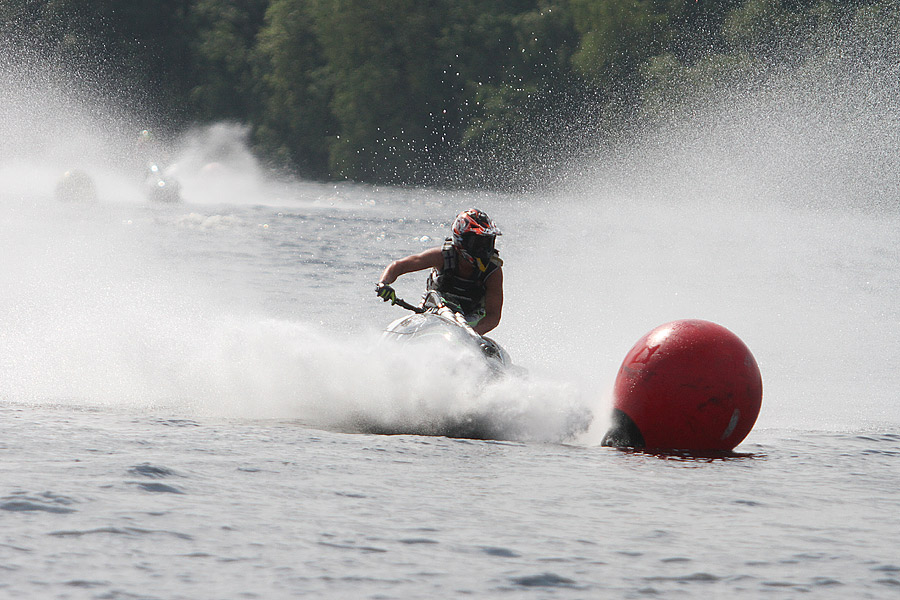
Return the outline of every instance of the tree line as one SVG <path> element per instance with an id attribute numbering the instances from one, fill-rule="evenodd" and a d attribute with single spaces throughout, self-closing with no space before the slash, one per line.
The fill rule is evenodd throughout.
<path id="1" fill-rule="evenodd" d="M 144 112 L 175 129 L 193 124 L 227 120 L 247 124 L 255 151 L 271 165 L 311 179 L 515 187 L 530 184 L 583 140 L 626 125 L 637 109 L 651 103 L 668 102 L 673 77 L 713 80 L 751 64 L 762 69 L 797 56 L 797 48 L 818 31 L 856 26 L 863 21 L 897 22 L 897 0 L 151 0 L 4 0 L 0 7 L 2 48 L 22 48 L 73 72 L 90 71 L 112 88 L 130 91 Z"/>

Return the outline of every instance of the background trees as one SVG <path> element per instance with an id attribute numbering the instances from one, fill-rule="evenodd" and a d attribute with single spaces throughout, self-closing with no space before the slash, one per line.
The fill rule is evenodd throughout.
<path id="1" fill-rule="evenodd" d="M 256 151 L 272 164 L 309 178 L 505 187 L 526 185 L 542 178 L 552 162 L 577 149 L 578 141 L 601 121 L 605 127 L 622 126 L 614 117 L 646 104 L 671 102 L 670 83 L 674 78 L 712 81 L 753 65 L 758 68 L 799 57 L 795 47 L 815 32 L 862 21 L 897 22 L 897 0 L 507 0 L 183 0 L 5 0 L 0 6 L 0 48 L 9 53 L 27 51 L 65 69 L 88 73 L 118 93 L 129 92 L 141 114 L 177 129 L 193 123 L 229 120 L 249 125 Z"/>

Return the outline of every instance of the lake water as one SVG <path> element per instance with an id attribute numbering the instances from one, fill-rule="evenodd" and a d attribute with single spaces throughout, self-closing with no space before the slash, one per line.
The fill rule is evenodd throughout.
<path id="1" fill-rule="evenodd" d="M 12 598 L 431 598 L 436 597 L 665 598 L 895 598 L 900 596 L 900 401 L 900 303 L 900 229 L 895 82 L 880 87 L 858 80 L 831 104 L 790 102 L 820 80 L 800 77 L 784 88 L 651 133 L 628 149 L 587 158 L 548 190 L 517 195 L 277 182 L 258 169 L 228 127 L 211 128 L 175 147 L 183 203 L 151 204 L 140 181 L 115 161 L 125 136 L 92 125 L 96 115 L 4 83 L 0 186 L 0 596 Z M 762 371 L 765 395 L 757 425 L 732 457 L 715 459 L 627 452 L 601 447 L 616 370 L 632 344 L 655 326 L 678 318 L 703 318 L 730 328 L 750 347 Z M 476 205 L 500 224 L 506 299 L 502 324 L 492 334 L 528 374 L 486 383 L 478 367 L 439 349 L 411 353 L 377 343 L 381 329 L 404 312 L 377 300 L 372 287 L 390 260 L 440 243 L 457 211 Z M 83 168 L 95 183 L 95 203 L 59 203 L 53 189 L 64 169 Z M 445 436 L 464 420 L 478 421 L 493 440 L 456 439 Z M 418 300 L 426 275 L 402 277 L 396 287 L 401 297 Z M 864 87 L 868 103 L 851 102 Z"/>
<path id="2" fill-rule="evenodd" d="M 542 224 L 544 204 L 497 197 L 313 186 L 279 206 L 190 204 L 152 207 L 139 204 L 59 205 L 50 198 L 7 199 L 3 217 L 3 302 L 0 500 L 0 590 L 10 598 L 200 598 L 514 596 L 542 597 L 792 597 L 804 591 L 819 597 L 895 597 L 900 591 L 896 535 L 900 530 L 900 441 L 894 349 L 898 343 L 896 217 L 799 211 L 718 213 L 712 230 L 659 206 L 624 222 L 583 207 L 585 219 Z M 723 322 L 744 339 L 760 363 L 766 390 L 759 422 L 733 458 L 716 460 L 653 456 L 599 447 L 618 361 L 645 330 L 681 315 Z M 507 265 L 506 315 L 495 336 L 529 375 L 482 387 L 449 357 L 397 354 L 377 345 L 377 332 L 402 311 L 379 302 L 372 286 L 390 257 L 435 244 L 458 209 L 476 202 L 493 213 L 506 231 L 500 242 Z M 472 414 L 489 424 L 499 440 L 475 441 L 405 434 L 430 433 Z M 595 416 L 591 430 L 572 436 L 571 423 L 585 409 Z M 416 300 L 425 277 L 409 275 L 397 290 Z M 839 224 L 872 232 L 867 238 L 841 234 Z M 402 435 L 358 434 L 373 424 Z M 738 231 L 759 240 L 734 243 Z"/>

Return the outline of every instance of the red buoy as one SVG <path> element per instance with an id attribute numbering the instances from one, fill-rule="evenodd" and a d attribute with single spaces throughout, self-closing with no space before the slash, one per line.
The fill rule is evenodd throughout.
<path id="1" fill-rule="evenodd" d="M 717 324 L 701 320 L 679 320 L 659 326 L 642 337 L 626 355 L 616 378 L 613 403 L 613 425 L 604 438 L 602 445 L 668 450 L 709 451 L 730 451 L 749 434 L 759 414 L 762 397 L 762 382 L 758 365 L 746 345 L 732 332 Z"/>

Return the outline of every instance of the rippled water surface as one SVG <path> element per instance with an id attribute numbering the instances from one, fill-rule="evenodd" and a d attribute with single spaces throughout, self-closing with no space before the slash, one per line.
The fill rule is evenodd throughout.
<path id="1" fill-rule="evenodd" d="M 900 592 L 900 571 L 895 540 L 900 523 L 897 485 L 900 435 L 764 430 L 731 459 L 666 458 L 585 446 L 333 433 L 290 422 L 173 419 L 122 411 L 6 406 L 0 412 L 3 450 L 0 547 L 1 589 L 6 597 L 272 598 L 304 596 L 392 598 L 528 596 L 533 597 L 792 597 L 808 591 L 815 597 L 889 598 Z"/>
<path id="2" fill-rule="evenodd" d="M 604 597 L 823 597 L 888 598 L 900 593 L 896 535 L 900 528 L 900 441 L 890 358 L 868 356 L 869 394 L 842 393 L 859 376 L 856 351 L 879 326 L 889 342 L 897 337 L 894 296 L 857 287 L 876 275 L 895 290 L 897 274 L 881 272 L 891 228 L 868 215 L 840 217 L 875 233 L 835 265 L 814 249 L 834 216 L 788 211 L 783 217 L 815 224 L 818 229 L 799 239 L 773 229 L 759 235 L 796 248 L 794 268 L 832 274 L 821 286 L 851 287 L 862 333 L 806 355 L 782 337 L 826 313 L 834 298 L 774 308 L 806 285 L 768 269 L 772 259 L 742 248 L 728 250 L 762 289 L 742 288 L 752 298 L 721 303 L 679 285 L 687 301 L 664 288 L 658 308 L 643 310 L 597 285 L 620 272 L 614 261 L 576 279 L 564 266 L 556 271 L 561 290 L 598 289 L 596 312 L 577 313 L 584 298 L 572 295 L 568 309 L 533 289 L 528 274 L 544 265 L 546 244 L 524 240 L 534 230 L 514 198 L 437 196 L 378 198 L 378 191 L 317 188 L 306 205 L 268 206 L 217 205 L 61 207 L 41 199 L 21 200 L 4 214 L 6 257 L 0 427 L 0 591 L 10 598 L 271 598 L 303 596 L 393 598 L 453 596 Z M 733 457 L 705 459 L 623 452 L 599 447 L 617 363 L 643 330 L 664 321 L 681 302 L 741 333 L 761 363 L 766 391 L 758 426 Z M 377 332 L 400 311 L 378 302 L 371 285 L 390 257 L 434 244 L 458 207 L 480 199 L 508 229 L 501 248 L 508 262 L 507 316 L 496 333 L 528 375 L 486 385 L 444 356 L 397 356 L 376 343 Z M 642 223 L 607 232 L 582 250 L 621 257 L 666 229 L 653 222 L 660 206 Z M 442 428 L 461 419 L 480 420 L 498 440 L 441 438 Z M 677 250 L 712 274 L 716 257 L 700 260 L 707 240 L 679 240 Z M 735 281 L 725 269 L 716 278 L 692 277 L 727 296 Z M 414 299 L 422 283 L 412 276 L 397 289 Z M 809 388 L 823 368 L 837 385 Z M 666 265 L 644 270 L 657 280 L 671 276 Z M 724 236 L 731 235 L 728 215 L 714 214 Z M 358 433 L 374 426 L 399 435 Z M 769 217 L 747 213 L 737 221 Z"/>

